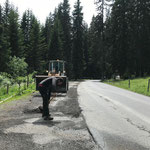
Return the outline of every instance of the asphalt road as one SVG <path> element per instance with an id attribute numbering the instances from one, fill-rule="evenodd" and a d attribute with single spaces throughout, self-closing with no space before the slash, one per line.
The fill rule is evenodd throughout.
<path id="1" fill-rule="evenodd" d="M 81 111 L 79 107 L 77 94 L 77 90 L 78 82 L 70 82 L 69 90 L 67 94 L 58 94 L 56 98 L 51 101 L 50 106 L 50 112 L 55 119 L 52 121 L 46 121 L 42 119 L 42 115 L 37 108 L 42 105 L 42 99 L 38 91 L 31 96 L 25 99 L 14 101 L 6 103 L 0 105 L 0 150 L 98 150 L 98 147 L 93 140 L 92 136 L 89 133 L 83 117 L 82 116 Z"/>
<path id="2" fill-rule="evenodd" d="M 88 81 L 80 83 L 78 87 L 79 103 L 89 129 L 93 136 L 95 140 L 101 148 L 103 150 L 150 150 L 150 97 L 148 97 L 128 91 L 102 83 L 100 81 L 92 80 Z"/>

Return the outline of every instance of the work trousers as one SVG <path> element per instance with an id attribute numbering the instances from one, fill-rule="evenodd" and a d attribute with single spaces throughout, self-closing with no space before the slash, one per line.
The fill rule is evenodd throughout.
<path id="1" fill-rule="evenodd" d="M 43 99 L 43 108 L 42 117 L 49 116 L 50 116 L 49 111 L 49 100 L 51 96 L 51 92 L 45 89 L 46 90 L 40 89 L 39 90 L 41 95 Z"/>

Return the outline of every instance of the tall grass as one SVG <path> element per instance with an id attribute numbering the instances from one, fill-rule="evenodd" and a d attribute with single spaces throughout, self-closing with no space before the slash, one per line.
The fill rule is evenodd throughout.
<path id="1" fill-rule="evenodd" d="M 130 82 L 130 87 L 129 84 L 129 80 L 116 80 L 118 81 L 109 80 L 105 81 L 105 83 L 109 83 L 108 84 L 116 86 L 122 88 L 135 92 L 141 94 L 148 96 L 150 96 L 150 88 L 148 92 L 147 90 L 148 86 L 148 82 L 150 78 L 150 77 L 146 77 L 148 78 L 143 78 L 131 79 Z"/>

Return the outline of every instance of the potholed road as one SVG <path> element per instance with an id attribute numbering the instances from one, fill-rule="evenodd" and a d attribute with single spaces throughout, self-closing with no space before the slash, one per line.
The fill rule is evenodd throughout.
<path id="1" fill-rule="evenodd" d="M 79 103 L 89 129 L 95 140 L 98 144 L 103 150 L 150 150 L 150 98 L 145 96 L 115 87 L 105 84 L 95 80 L 88 80 L 81 83 L 78 87 Z"/>

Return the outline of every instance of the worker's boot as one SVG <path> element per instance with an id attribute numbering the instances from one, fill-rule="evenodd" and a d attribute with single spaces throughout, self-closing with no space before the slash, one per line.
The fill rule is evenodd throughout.
<path id="1" fill-rule="evenodd" d="M 53 120 L 53 117 L 49 116 L 44 116 L 43 119 L 46 120 Z"/>

